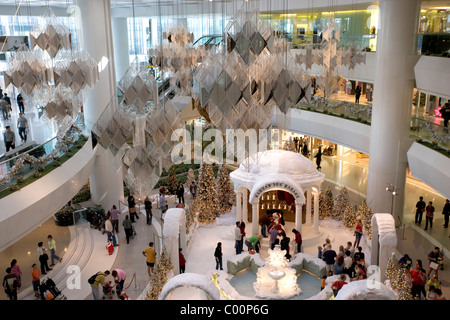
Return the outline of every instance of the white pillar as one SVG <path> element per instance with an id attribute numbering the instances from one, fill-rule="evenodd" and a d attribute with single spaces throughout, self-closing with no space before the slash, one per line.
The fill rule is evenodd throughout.
<path id="1" fill-rule="evenodd" d="M 76 0 L 76 4 L 79 8 L 78 13 L 81 16 L 76 18 L 81 22 L 81 30 L 80 38 L 81 48 L 85 50 L 96 62 L 100 62 L 104 58 L 108 59 L 108 63 L 104 69 L 100 72 L 99 80 L 93 89 L 88 91 L 86 102 L 83 107 L 85 118 L 86 129 L 90 131 L 92 127 L 96 122 L 113 97 L 117 95 L 114 66 L 114 59 L 111 24 L 111 11 L 110 0 Z M 112 165 L 112 156 L 109 152 L 105 152 L 101 155 L 97 156 L 93 171 L 90 177 L 90 185 L 93 202 L 101 205 L 105 210 L 109 210 L 113 204 L 118 204 L 118 200 L 123 198 L 123 176 L 121 168 L 117 172 Z"/>
<path id="2" fill-rule="evenodd" d="M 249 201 L 248 196 L 248 191 L 247 189 L 243 189 L 242 193 L 243 201 L 243 220 L 246 224 L 248 221 L 248 205 Z"/>
<path id="3" fill-rule="evenodd" d="M 237 191 L 236 194 L 236 219 L 237 221 L 241 221 L 242 219 L 242 193 L 241 191 Z"/>
<path id="4" fill-rule="evenodd" d="M 410 145 L 409 136 L 409 117 L 412 100 L 414 84 L 414 65 L 418 59 L 415 55 L 416 36 L 418 28 L 421 0 L 379 0 L 381 22 L 378 32 L 378 41 L 376 54 L 378 66 L 375 77 L 373 107 L 371 124 L 370 153 L 367 194 L 367 202 L 374 212 L 390 212 L 391 194 L 385 190 L 388 183 L 395 185 L 399 190 L 394 209 L 394 218 L 401 217 L 403 213 L 407 163 L 406 153 Z"/>
<path id="5" fill-rule="evenodd" d="M 258 231 L 259 229 L 259 199 L 257 199 L 256 202 L 252 203 L 252 235 L 255 235 L 259 233 Z"/>
<path id="6" fill-rule="evenodd" d="M 112 19 L 113 42 L 115 62 L 115 72 L 116 80 L 118 83 L 129 67 L 130 63 L 129 53 L 128 32 L 128 27 L 127 18 L 122 18 L 116 17 Z"/>
<path id="7" fill-rule="evenodd" d="M 314 232 L 317 234 L 319 231 L 318 227 L 319 225 L 319 197 L 321 190 L 320 192 L 320 187 L 318 187 L 318 191 L 314 193 Z"/>
<path id="8" fill-rule="evenodd" d="M 295 229 L 302 233 L 302 204 L 296 201 L 295 204 Z"/>
<path id="9" fill-rule="evenodd" d="M 311 189 L 307 189 L 307 195 L 306 212 L 306 219 L 305 223 L 310 224 L 311 224 L 312 206 L 312 202 Z"/>

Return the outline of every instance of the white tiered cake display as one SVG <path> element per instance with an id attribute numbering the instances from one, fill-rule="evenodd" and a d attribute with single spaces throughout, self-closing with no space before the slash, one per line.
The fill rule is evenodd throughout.
<path id="1" fill-rule="evenodd" d="M 273 250 L 269 249 L 269 256 L 266 260 L 266 265 L 258 269 L 257 276 L 257 280 L 253 285 L 257 297 L 261 298 L 282 299 L 287 299 L 292 297 L 301 293 L 301 290 L 298 286 L 297 281 L 296 270 L 292 268 L 288 267 L 289 262 L 285 258 L 286 250 L 281 250 L 278 244 Z"/>

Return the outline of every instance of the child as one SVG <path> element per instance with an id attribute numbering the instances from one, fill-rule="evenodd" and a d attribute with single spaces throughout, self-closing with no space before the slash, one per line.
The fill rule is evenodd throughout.
<path id="1" fill-rule="evenodd" d="M 320 246 L 318 246 L 318 258 L 321 259 L 322 259 L 322 247 Z"/>
<path id="2" fill-rule="evenodd" d="M 114 247 L 112 241 L 113 240 L 109 240 L 108 244 L 106 246 L 107 252 L 108 250 L 109 255 L 112 255 L 114 252 Z"/>
<path id="3" fill-rule="evenodd" d="M 103 286 L 103 294 L 106 295 L 104 296 L 109 295 L 111 299 L 112 298 L 111 294 L 115 292 L 114 291 L 113 289 L 114 289 L 112 285 L 112 282 L 111 281 L 105 282 L 105 284 Z"/>
<path id="4" fill-rule="evenodd" d="M 327 276 L 325 275 L 324 275 L 321 280 L 321 291 L 325 288 Z"/>

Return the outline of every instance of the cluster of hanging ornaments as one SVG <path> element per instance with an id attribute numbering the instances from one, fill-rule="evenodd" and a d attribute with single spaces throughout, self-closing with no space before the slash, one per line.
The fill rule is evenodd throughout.
<path id="1" fill-rule="evenodd" d="M 13 85 L 26 96 L 31 105 L 39 106 L 43 109 L 42 117 L 47 120 L 55 120 L 57 125 L 68 116 L 74 122 L 84 101 L 84 94 L 83 90 L 87 87 L 93 88 L 99 79 L 99 72 L 96 61 L 85 51 L 77 51 L 72 49 L 71 34 L 65 25 L 56 17 L 51 9 L 48 8 L 43 17 L 45 23 L 36 25 L 31 34 L 31 49 L 22 45 L 11 60 L 5 73 L 5 86 Z"/>

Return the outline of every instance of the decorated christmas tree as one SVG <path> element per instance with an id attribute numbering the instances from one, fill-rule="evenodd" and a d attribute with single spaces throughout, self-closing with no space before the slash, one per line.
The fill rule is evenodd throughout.
<path id="1" fill-rule="evenodd" d="M 392 289 L 397 291 L 398 287 L 397 286 L 398 281 L 399 267 L 395 258 L 395 254 L 392 254 L 388 262 L 386 270 L 386 277 L 389 281 Z"/>
<path id="2" fill-rule="evenodd" d="M 193 209 L 193 204 L 194 204 L 193 202 L 191 206 L 187 206 L 185 207 L 186 225 L 186 235 L 189 235 L 191 227 L 195 222 L 195 217 L 196 219 L 195 212 Z"/>
<path id="3" fill-rule="evenodd" d="M 328 216 L 332 216 L 334 205 L 334 200 L 332 191 L 331 187 L 328 187 L 325 192 L 324 197 L 324 208 L 323 208 L 325 216 L 330 217 Z"/>
<path id="4" fill-rule="evenodd" d="M 162 254 L 160 259 L 156 265 L 155 270 L 152 275 L 150 279 L 150 289 L 147 293 L 147 300 L 158 300 L 161 292 L 164 286 L 168 280 L 168 274 L 174 267 L 172 263 L 165 250 L 164 250 Z"/>
<path id="5" fill-rule="evenodd" d="M 326 219 L 326 215 L 325 200 L 325 196 L 323 190 L 319 195 L 319 220 L 322 220 Z"/>
<path id="6" fill-rule="evenodd" d="M 169 169 L 168 180 L 168 189 L 170 194 L 175 194 L 178 186 L 178 182 L 177 180 L 175 168 L 173 166 Z"/>
<path id="7" fill-rule="evenodd" d="M 358 216 L 360 217 L 363 224 L 364 229 L 368 235 L 370 240 L 371 239 L 371 235 L 372 229 L 371 220 L 373 215 L 373 211 L 368 207 L 366 202 L 364 200 L 361 205 L 359 207 L 357 215 Z"/>
<path id="8" fill-rule="evenodd" d="M 397 299 L 400 300 L 412 300 L 413 298 L 411 291 L 411 281 L 410 277 L 409 272 L 406 268 L 400 268 L 398 273 L 397 288 Z"/>
<path id="9" fill-rule="evenodd" d="M 226 167 L 222 165 L 219 169 L 217 179 L 218 188 L 219 208 L 219 212 L 222 214 L 228 213 L 231 209 L 235 202 L 235 196 L 233 188 L 233 184 L 230 178 L 229 172 Z"/>
<path id="10" fill-rule="evenodd" d="M 344 216 L 343 223 L 346 228 L 351 229 L 353 228 L 356 222 L 357 215 L 354 209 L 351 205 L 349 205 L 345 208 L 344 212 Z"/>
<path id="11" fill-rule="evenodd" d="M 196 197 L 194 201 L 193 209 L 197 215 L 198 221 L 201 223 L 211 223 L 215 221 L 216 217 L 219 213 L 219 204 L 216 185 L 215 183 L 214 176 L 213 168 L 211 164 L 202 163 L 199 173 L 197 191 Z"/>
<path id="12" fill-rule="evenodd" d="M 336 220 L 340 221 L 344 221 L 345 212 L 351 205 L 349 199 L 349 195 L 348 191 L 346 187 L 343 187 L 343 188 L 340 192 L 336 198 L 334 202 L 334 208 L 332 217 Z"/>

